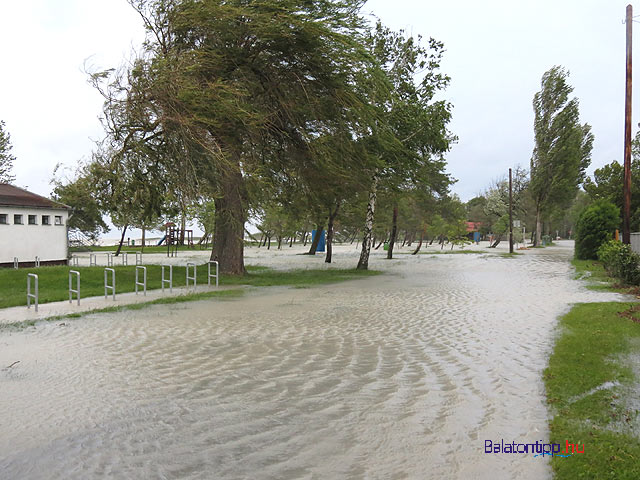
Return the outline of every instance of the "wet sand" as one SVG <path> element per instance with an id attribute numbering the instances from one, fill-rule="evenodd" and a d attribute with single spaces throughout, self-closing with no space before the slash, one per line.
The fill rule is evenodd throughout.
<path id="1" fill-rule="evenodd" d="M 541 375 L 551 349 L 557 317 L 575 302 L 617 300 L 622 296 L 589 291 L 573 278 L 571 242 L 563 242 L 557 247 L 529 251 L 512 259 L 491 255 L 403 255 L 389 263 L 377 251 L 370 267 L 386 270 L 386 275 L 321 287 L 255 289 L 242 299 L 201 301 L 184 304 L 155 306 L 139 311 L 92 315 L 60 324 L 43 324 L 21 331 L 0 333 L 0 470 L 2 479 L 136 478 L 307 479 L 321 478 L 550 479 L 548 460 L 530 455 L 484 454 L 484 440 L 528 443 L 548 439 L 548 418 Z M 321 258 L 310 259 L 286 250 L 267 253 L 250 248 L 247 262 L 283 267 L 323 265 Z M 344 246 L 336 254 L 336 265 L 354 267 L 358 251 Z"/>

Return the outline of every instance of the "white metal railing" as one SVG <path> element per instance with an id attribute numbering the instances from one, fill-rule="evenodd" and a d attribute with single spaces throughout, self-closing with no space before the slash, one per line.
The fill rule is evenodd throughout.
<path id="1" fill-rule="evenodd" d="M 40 266 L 40 260 L 39 256 L 35 256 L 35 260 L 34 264 L 36 268 L 39 268 Z"/>
<path id="2" fill-rule="evenodd" d="M 39 311 L 38 310 L 38 298 L 39 294 L 38 283 L 38 274 L 29 273 L 27 276 L 27 306 L 30 310 L 31 306 L 31 299 L 35 300 L 34 301 L 35 307 L 35 312 Z M 35 281 L 35 294 L 31 293 L 32 289 L 31 288 L 31 281 L 32 277 Z"/>
<path id="3" fill-rule="evenodd" d="M 75 255 L 74 254 L 71 258 L 71 266 L 78 267 L 79 265 L 79 260 L 77 256 Z"/>
<path id="4" fill-rule="evenodd" d="M 208 264 L 208 285 L 211 286 L 211 278 L 215 278 L 215 284 L 217 288 L 219 283 L 218 280 L 219 276 L 218 278 L 219 265 L 218 261 L 209 261 Z M 215 264 L 215 275 L 211 275 L 211 264 Z"/>
<path id="5" fill-rule="evenodd" d="M 143 287 L 143 295 L 146 296 L 147 284 L 147 268 L 144 266 L 136 266 L 135 271 L 135 293 L 137 296 L 138 292 L 138 287 L 141 286 Z M 142 270 L 143 272 L 143 282 L 139 282 L 139 271 Z"/>
<path id="6" fill-rule="evenodd" d="M 135 260 L 136 266 L 142 266 L 142 252 L 135 251 L 131 253 L 134 253 L 136 257 L 136 262 Z"/>
<path id="7" fill-rule="evenodd" d="M 89 261 L 89 266 L 97 266 L 97 255 L 94 253 L 90 253 L 89 257 L 90 263 Z"/>
<path id="8" fill-rule="evenodd" d="M 107 257 L 107 267 L 113 267 L 113 254 L 111 253 L 106 253 Z"/>
<path id="9" fill-rule="evenodd" d="M 196 274 L 197 276 L 196 268 L 196 264 L 190 262 L 186 264 L 186 287 L 189 288 L 191 279 L 193 282 L 193 286 L 195 289 L 196 285 Z M 189 276 L 190 268 L 191 267 L 193 267 L 193 276 Z"/>
<path id="10" fill-rule="evenodd" d="M 128 266 L 128 252 L 121 252 L 122 256 L 122 265 L 124 266 Z"/>
<path id="11" fill-rule="evenodd" d="M 72 303 L 73 299 L 73 294 L 76 293 L 77 304 L 79 307 L 80 303 L 80 271 L 70 270 L 69 273 L 68 284 L 69 282 L 69 303 Z M 74 290 L 72 287 L 72 279 L 75 274 L 76 280 L 76 287 Z"/>
<path id="12" fill-rule="evenodd" d="M 169 283 L 169 291 L 172 292 L 172 276 L 173 278 L 172 269 L 173 265 L 162 265 L 161 268 L 162 277 L 161 284 L 162 292 L 164 292 L 165 287 L 165 283 Z M 166 280 L 165 273 L 165 267 L 168 267 L 169 271 L 169 278 L 167 279 Z"/>
<path id="13" fill-rule="evenodd" d="M 105 299 L 107 299 L 108 293 L 107 295 L 108 289 L 112 291 L 113 300 L 116 301 L 116 287 L 115 270 L 112 268 L 104 268 L 104 285 Z M 108 283 L 108 276 L 107 272 L 111 272 L 112 281 L 110 286 Z"/>
<path id="14" fill-rule="evenodd" d="M 14 269 L 18 269 L 19 267 L 19 262 L 18 257 L 14 257 Z"/>

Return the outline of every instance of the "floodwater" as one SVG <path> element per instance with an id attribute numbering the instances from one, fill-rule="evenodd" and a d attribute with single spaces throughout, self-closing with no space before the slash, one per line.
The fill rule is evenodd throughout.
<path id="1" fill-rule="evenodd" d="M 510 258 L 491 255 L 402 256 L 393 263 L 374 258 L 372 268 L 385 268 L 387 275 L 333 285 L 302 289 L 273 288 L 251 291 L 242 299 L 202 301 L 121 313 L 88 315 L 82 318 L 0 333 L 0 477 L 4 479 L 84 479 L 101 477 L 147 479 L 542 479 L 552 477 L 547 459 L 530 455 L 484 454 L 484 440 L 527 443 L 548 439 L 548 418 L 541 375 L 552 346 L 555 322 L 572 302 L 620 299 L 618 295 L 588 292 L 581 282 L 572 280 L 571 243 Z M 290 265 L 308 260 L 288 255 L 286 262 Z M 358 260 L 356 251 L 346 255 L 350 263 Z"/>

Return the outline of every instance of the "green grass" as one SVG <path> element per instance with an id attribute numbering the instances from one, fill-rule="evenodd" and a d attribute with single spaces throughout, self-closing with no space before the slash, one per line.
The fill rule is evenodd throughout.
<path id="1" fill-rule="evenodd" d="M 79 271 L 81 275 L 81 297 L 104 295 L 104 267 L 82 267 L 52 266 L 37 268 L 26 268 L 18 270 L 6 268 L 0 270 L 0 308 L 23 305 L 26 303 L 26 282 L 28 273 L 36 273 L 39 277 L 39 303 L 46 303 L 68 299 L 68 273 L 70 269 Z M 347 270 L 339 269 L 275 271 L 264 267 L 249 267 L 247 276 L 220 275 L 220 285 L 274 286 L 278 285 L 307 286 L 337 282 L 374 275 L 381 273 L 376 271 Z M 116 287 L 117 293 L 131 292 L 135 290 L 135 266 L 116 266 Z M 147 265 L 147 290 L 161 289 L 161 267 L 157 265 Z M 185 266 L 173 266 L 173 287 L 185 286 L 186 281 Z M 207 269 L 206 264 L 197 267 L 197 285 L 207 284 Z"/>
<path id="2" fill-rule="evenodd" d="M 606 291 L 622 293 L 630 293 L 630 288 L 626 288 L 616 284 L 616 281 L 607 274 L 601 262 L 594 260 L 580 260 L 574 259 L 570 262 L 576 270 L 575 279 L 586 279 L 590 282 L 587 286 L 588 289 L 598 291 Z"/>
<path id="3" fill-rule="evenodd" d="M 640 304 L 610 303 L 578 304 L 560 320 L 561 335 L 557 340 L 544 375 L 548 403 L 555 414 L 550 424 L 552 443 L 559 443 L 564 447 L 567 440 L 574 444 L 584 445 L 585 454 L 575 454 L 570 458 L 553 457 L 552 464 L 557 480 L 582 478 L 595 479 L 640 479 L 640 440 L 633 426 L 638 429 L 638 411 L 627 402 L 631 391 L 630 386 L 637 385 L 639 379 L 623 358 L 630 353 L 639 354 L 640 336 L 640 314 L 630 309 Z M 617 382 L 620 386 L 592 391 L 607 382 Z"/>

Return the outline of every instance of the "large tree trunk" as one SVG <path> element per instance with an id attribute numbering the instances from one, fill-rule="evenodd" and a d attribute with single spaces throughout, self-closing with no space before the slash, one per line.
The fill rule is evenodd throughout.
<path id="1" fill-rule="evenodd" d="M 398 207 L 396 203 L 393 209 L 393 213 L 392 228 L 389 242 L 389 246 L 387 254 L 387 259 L 393 259 L 393 250 L 396 239 L 397 233 L 397 229 Z"/>
<path id="2" fill-rule="evenodd" d="M 141 252 L 144 252 L 145 240 L 145 235 L 146 231 L 144 227 L 142 229 L 142 237 L 141 241 L 142 243 L 141 248 Z"/>
<path id="3" fill-rule="evenodd" d="M 220 273 L 238 275 L 242 275 L 246 273 L 243 254 L 244 243 L 243 236 L 246 217 L 246 194 L 244 180 L 237 162 L 234 168 L 229 167 L 223 171 L 220 185 L 222 195 L 215 199 L 215 227 L 211 259 L 219 262 Z"/>
<path id="4" fill-rule="evenodd" d="M 339 211 L 340 203 L 337 203 L 335 210 L 332 212 L 330 209 L 328 220 L 327 232 L 326 247 L 326 252 L 325 263 L 332 263 L 332 245 L 334 234 L 334 221 Z"/>
<path id="5" fill-rule="evenodd" d="M 119 245 L 115 254 L 115 256 L 118 256 L 120 253 L 123 245 L 124 239 L 126 233 L 127 227 L 128 229 L 128 224 L 125 224 L 123 229 L 121 239 Z"/>
<path id="6" fill-rule="evenodd" d="M 318 224 L 316 228 L 316 233 L 315 237 L 312 242 L 309 251 L 305 254 L 310 255 L 315 255 L 316 253 L 321 236 L 324 230 L 324 226 L 319 224 Z"/>
<path id="7" fill-rule="evenodd" d="M 371 191 L 370 190 L 365 222 L 361 253 L 359 261 L 357 265 L 357 269 L 366 270 L 368 269 L 368 264 L 372 242 L 372 235 L 377 194 L 377 188 L 378 178 L 377 174 L 374 173 Z"/>

